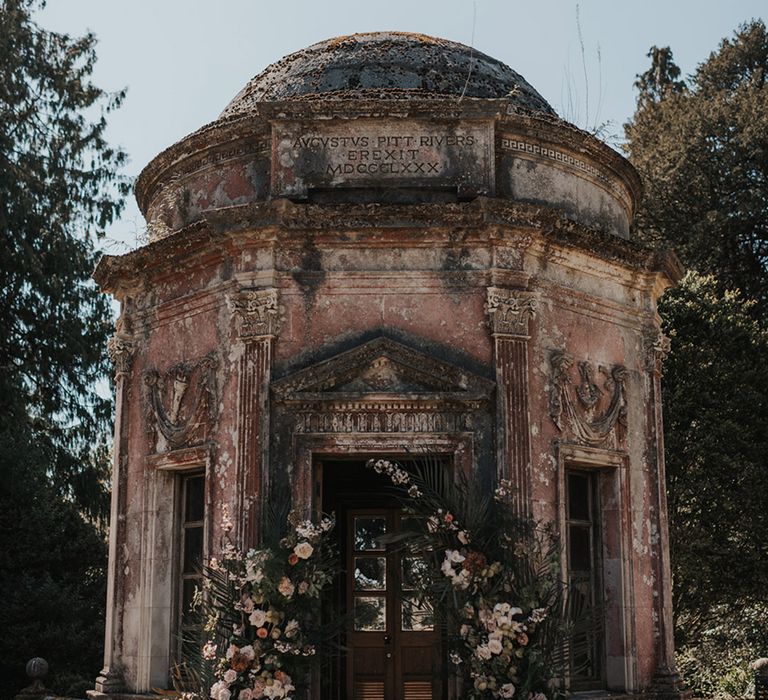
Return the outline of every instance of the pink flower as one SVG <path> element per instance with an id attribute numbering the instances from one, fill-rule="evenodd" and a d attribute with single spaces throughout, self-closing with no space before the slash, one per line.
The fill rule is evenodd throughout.
<path id="1" fill-rule="evenodd" d="M 292 596 L 295 590 L 295 587 L 288 577 L 282 577 L 278 585 L 278 590 L 284 597 L 289 598 Z"/>

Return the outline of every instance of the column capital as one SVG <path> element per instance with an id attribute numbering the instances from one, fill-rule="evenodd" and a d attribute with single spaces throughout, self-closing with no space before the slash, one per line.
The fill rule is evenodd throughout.
<path id="1" fill-rule="evenodd" d="M 117 321 L 115 334 L 109 340 L 107 346 L 108 355 L 115 366 L 115 380 L 118 381 L 129 374 L 135 349 L 134 339 L 127 321 L 122 317 Z"/>
<path id="2" fill-rule="evenodd" d="M 644 358 L 646 370 L 650 372 L 661 374 L 663 364 L 671 350 L 671 341 L 669 337 L 665 335 L 661 329 L 655 325 L 644 326 L 642 334 Z"/>
<path id="3" fill-rule="evenodd" d="M 485 309 L 488 315 L 492 334 L 497 335 L 505 335 L 523 338 L 529 338 L 529 320 L 534 317 L 537 308 L 537 300 L 534 293 L 525 291 L 496 287 L 488 287 Z"/>
<path id="4" fill-rule="evenodd" d="M 228 300 L 239 339 L 246 341 L 259 338 L 278 336 L 282 321 L 279 308 L 279 297 L 278 290 L 274 288 L 251 288 L 239 290 L 229 296 Z"/>

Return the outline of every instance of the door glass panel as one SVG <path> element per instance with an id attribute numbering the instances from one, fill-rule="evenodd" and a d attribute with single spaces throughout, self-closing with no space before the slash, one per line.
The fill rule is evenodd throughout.
<path id="1" fill-rule="evenodd" d="M 570 540 L 570 567 L 572 571 L 590 571 L 592 564 L 592 556 L 590 542 L 590 530 L 589 526 L 584 526 L 572 525 L 569 532 Z"/>
<path id="2" fill-rule="evenodd" d="M 355 596 L 354 601 L 354 627 L 355 631 L 385 631 L 386 627 L 386 601 L 384 597 L 362 596 Z"/>
<path id="3" fill-rule="evenodd" d="M 372 517 L 355 517 L 354 540 L 354 548 L 359 551 L 374 550 L 382 550 L 385 548 L 381 541 L 382 536 L 386 534 L 386 519 L 383 517 Z"/>
<path id="4" fill-rule="evenodd" d="M 401 628 L 405 631 L 430 631 L 434 629 L 434 618 L 433 611 L 429 603 L 425 601 L 419 602 L 416 597 L 404 597 L 401 602 Z"/>
<path id="5" fill-rule="evenodd" d="M 422 558 L 405 556 L 402 560 L 402 565 L 401 578 L 403 590 L 410 590 L 422 588 L 428 569 L 426 561 Z"/>
<path id="6" fill-rule="evenodd" d="M 355 590 L 386 590 L 386 557 L 369 557 L 355 557 Z"/>

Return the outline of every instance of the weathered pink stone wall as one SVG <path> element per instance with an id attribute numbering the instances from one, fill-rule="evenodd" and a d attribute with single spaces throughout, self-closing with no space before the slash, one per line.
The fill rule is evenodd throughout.
<path id="1" fill-rule="evenodd" d="M 509 99 L 470 99 L 460 105 L 431 99 L 391 105 L 384 100 L 260 103 L 254 112 L 212 124 L 159 155 L 138 180 L 137 196 L 151 226 L 151 243 L 129 255 L 103 258 L 95 274 L 100 285 L 123 303 L 120 325 L 112 349 L 118 365 L 118 415 L 105 667 L 94 696 L 115 697 L 124 690 L 141 692 L 167 683 L 178 600 L 177 570 L 178 475 L 197 469 L 206 472 L 206 553 L 217 553 L 224 506 L 231 510 L 241 545 L 257 543 L 263 507 L 279 482 L 287 482 L 299 508 L 311 511 L 314 454 L 367 456 L 422 445 L 449 454 L 489 486 L 500 477 L 514 480 L 520 512 L 564 527 L 563 469 L 574 466 L 599 473 L 604 596 L 606 605 L 607 688 L 624 693 L 677 693 L 672 646 L 658 387 L 662 344 L 655 301 L 680 273 L 673 256 L 657 256 L 627 240 L 639 184 L 632 168 L 610 148 L 550 115 L 519 113 Z M 356 171 L 346 180 L 338 163 L 360 162 L 361 150 L 343 150 L 344 135 L 363 135 L 373 144 L 407 132 L 424 147 L 392 155 L 393 162 L 421 163 L 425 178 Z M 599 392 L 593 406 L 579 398 L 579 389 Z"/>

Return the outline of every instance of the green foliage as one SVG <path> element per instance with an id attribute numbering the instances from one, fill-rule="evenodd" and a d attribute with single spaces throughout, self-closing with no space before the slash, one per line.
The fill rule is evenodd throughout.
<path id="1" fill-rule="evenodd" d="M 3 0 L 0 11 L 0 278 L 0 416 L 8 413 L 10 402 L 25 406 L 35 432 L 50 445 L 48 470 L 56 485 L 92 517 L 106 517 L 109 501 L 104 483 L 109 473 L 103 438 L 109 423 L 112 402 L 97 395 L 94 385 L 107 377 L 106 342 L 111 326 L 110 305 L 89 280 L 96 258 L 93 241 L 120 212 L 127 184 L 116 174 L 126 155 L 105 143 L 106 113 L 119 106 L 124 94 L 108 95 L 89 80 L 96 59 L 94 35 L 74 38 L 41 29 L 30 16 L 40 3 L 33 0 Z M 85 115 L 97 115 L 92 122 Z"/>
<path id="2" fill-rule="evenodd" d="M 212 559 L 204 568 L 204 589 L 199 597 L 198 609 L 202 632 L 188 637 L 186 667 L 176 675 L 175 690 L 166 694 L 177 698 L 186 692 L 201 697 L 236 697 L 240 691 L 247 690 L 256 698 L 289 696 L 294 687 L 305 688 L 311 671 L 340 631 L 343 621 L 337 620 L 324 624 L 322 620 L 322 597 L 328 590 L 338 572 L 338 556 L 332 536 L 335 521 L 324 517 L 316 524 L 291 517 L 289 522 L 280 523 L 282 538 L 258 549 L 241 552 L 228 540 L 232 525 L 227 514 L 224 525 L 225 536 L 221 549 L 221 560 Z"/>
<path id="3" fill-rule="evenodd" d="M 637 238 L 654 246 L 672 247 L 693 272 L 663 298 L 659 309 L 672 344 L 663 381 L 667 477 L 677 651 L 682 670 L 697 695 L 743 695 L 748 661 L 768 650 L 768 637 L 755 622 L 755 615 L 765 614 L 765 584 L 768 579 L 768 378 L 768 310 L 768 32 L 762 21 L 753 21 L 743 25 L 682 82 L 670 49 L 651 49 L 652 67 L 638 79 L 639 96 L 636 114 L 625 127 L 630 157 L 644 179 L 645 193 L 637 219 Z"/>
<path id="4" fill-rule="evenodd" d="M 560 544 L 551 530 L 515 516 L 509 483 L 502 483 L 493 496 L 476 480 L 471 481 L 462 474 L 455 480 L 442 459 L 428 455 L 405 466 L 385 459 L 370 460 L 368 466 L 388 476 L 398 488 L 405 509 L 421 525 L 388 539 L 425 565 L 418 572 L 419 605 L 433 610 L 452 651 L 450 655 L 463 697 L 479 700 L 485 698 L 534 697 L 540 700 L 559 695 L 555 683 L 563 677 L 567 660 L 565 640 L 573 634 L 560 577 Z"/>
<path id="5" fill-rule="evenodd" d="M 685 84 L 675 78 L 680 74 L 669 49 L 652 49 L 653 66 L 639 78 L 638 110 L 625 128 L 629 157 L 644 179 L 645 195 L 636 220 L 638 237 L 654 245 L 671 245 L 687 265 L 703 273 L 715 274 L 722 289 L 739 289 L 748 297 L 760 300 L 762 306 L 768 297 L 768 196 L 768 31 L 761 20 L 741 26 L 732 39 L 723 41 L 718 51 L 711 54 Z"/>
<path id="6" fill-rule="evenodd" d="M 96 57 L 94 35 L 76 38 L 43 30 L 31 17 L 42 4 L 34 0 L 2 0 L 0 11 L 0 465 L 0 628 L 0 697 L 11 697 L 29 683 L 23 672 L 28 659 L 39 654 L 50 662 L 51 674 L 46 683 L 61 694 L 81 695 L 98 673 L 102 661 L 106 550 L 99 524 L 107 518 L 109 458 L 106 444 L 112 401 L 96 394 L 96 383 L 107 378 L 106 341 L 112 324 L 109 304 L 89 280 L 96 258 L 94 240 L 119 213 L 126 184 L 116 173 L 126 155 L 105 143 L 105 113 L 118 106 L 124 95 L 108 95 L 89 81 Z"/>
<path id="7" fill-rule="evenodd" d="M 754 679 L 750 664 L 763 655 L 768 647 L 768 631 L 764 623 L 768 618 L 768 607 L 764 602 L 743 610 L 735 617 L 728 605 L 717 608 L 718 619 L 711 624 L 698 644 L 680 647 L 678 655 L 679 669 L 696 697 L 741 698 L 748 696 Z"/>
<path id="8" fill-rule="evenodd" d="M 768 471 L 765 464 L 768 453 L 768 374 L 764 369 L 768 353 L 768 334 L 752 316 L 753 305 L 735 292 L 721 293 L 714 279 L 690 273 L 680 286 L 666 295 L 661 305 L 665 329 L 672 339 L 672 352 L 666 363 L 663 386 L 665 413 L 671 548 L 675 582 L 674 607 L 686 624 L 677 631 L 680 643 L 698 643 L 711 624 L 720 620 L 719 604 L 729 603 L 734 615 L 765 598 L 765 583 L 768 579 Z"/>
<path id="9" fill-rule="evenodd" d="M 52 667 L 46 685 L 60 694 L 82 698 L 101 668 L 104 630 L 103 604 L 106 594 L 106 543 L 92 525 L 86 522 L 73 504 L 63 499 L 49 481 L 43 467 L 51 457 L 49 447 L 34 440 L 32 432 L 19 419 L 0 428 L 0 597 L 3 602 L 0 613 L 0 697 L 12 697 L 29 683 L 24 671 L 26 662 L 34 656 L 43 656 Z"/>

